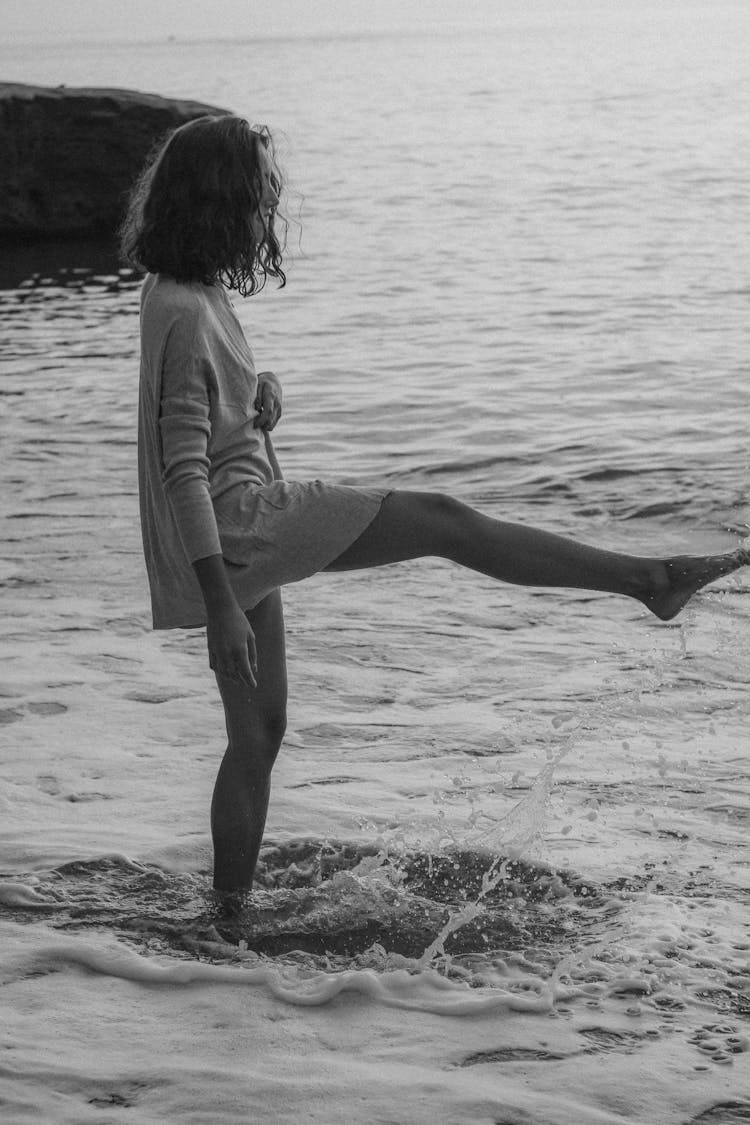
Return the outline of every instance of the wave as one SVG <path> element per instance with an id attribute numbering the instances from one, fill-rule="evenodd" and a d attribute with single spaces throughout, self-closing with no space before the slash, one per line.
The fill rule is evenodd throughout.
<path id="1" fill-rule="evenodd" d="M 653 874 L 648 871 L 599 886 L 570 872 L 476 850 L 386 852 L 374 843 L 303 839 L 266 845 L 259 868 L 259 889 L 250 894 L 230 896 L 213 893 L 205 876 L 169 874 L 118 855 L 64 864 L 44 875 L 0 884 L 0 901 L 7 919 L 21 926 L 45 918 L 47 930 L 35 949 L 21 953 L 5 967 L 11 977 L 52 972 L 68 966 L 145 983 L 187 986 L 207 982 L 263 987 L 280 1000 L 297 1005 L 323 1005 L 344 993 L 357 993 L 381 1004 L 454 1016 L 497 1010 L 547 1012 L 577 1001 L 597 1007 L 605 998 L 627 1004 L 630 1015 L 649 1010 L 667 1021 L 690 1006 L 700 1014 L 712 1009 L 721 1019 L 750 1017 L 750 967 L 746 942 L 717 946 L 713 934 L 697 928 L 690 913 L 703 892 L 716 895 L 721 889 L 691 883 L 664 902 L 651 893 Z M 731 1024 L 727 1051 L 746 1051 L 749 1044 Z"/>

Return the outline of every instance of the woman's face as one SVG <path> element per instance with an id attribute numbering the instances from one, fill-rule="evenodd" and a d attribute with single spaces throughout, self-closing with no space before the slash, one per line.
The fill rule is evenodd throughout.
<path id="1" fill-rule="evenodd" d="M 258 162 L 261 190 L 258 206 L 252 218 L 253 232 L 258 243 L 262 242 L 267 230 L 273 214 L 279 202 L 278 181 L 269 152 L 263 144 L 258 144 Z"/>

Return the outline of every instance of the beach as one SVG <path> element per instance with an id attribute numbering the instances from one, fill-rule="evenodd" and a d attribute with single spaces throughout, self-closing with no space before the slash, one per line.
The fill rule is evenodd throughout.
<path id="1" fill-rule="evenodd" d="M 227 919 L 211 890 L 210 793 L 224 746 L 223 713 L 200 630 L 153 633 L 140 543 L 136 472 L 139 279 L 115 260 L 71 248 L 48 259 L 18 253 L 7 260 L 0 300 L 5 541 L 0 564 L 3 604 L 0 829 L 0 1107 L 5 1122 L 445 1122 L 508 1125 L 729 1125 L 750 1119 L 750 924 L 748 920 L 748 571 L 721 580 L 665 625 L 636 603 L 602 594 L 508 587 L 434 559 L 312 580 L 284 589 L 291 704 L 253 900 Z M 640 5 L 532 16 L 514 5 L 494 34 L 293 39 L 258 44 L 206 41 L 1 48 L 8 81 L 129 86 L 221 104 L 277 129 L 290 179 L 289 285 L 235 305 L 260 367 L 280 374 L 286 402 L 275 443 L 286 477 L 449 492 L 500 519 L 528 522 L 611 549 L 660 554 L 727 551 L 747 538 L 747 273 L 741 248 L 750 215 L 742 9 L 720 1 L 707 22 L 700 4 L 666 14 Z"/>

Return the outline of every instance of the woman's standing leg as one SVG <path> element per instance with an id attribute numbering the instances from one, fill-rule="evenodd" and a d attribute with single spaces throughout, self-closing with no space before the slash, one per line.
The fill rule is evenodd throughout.
<path id="1" fill-rule="evenodd" d="M 211 810 L 211 822 L 214 850 L 214 888 L 224 890 L 250 889 L 264 830 L 270 791 L 270 775 L 284 735 L 286 722 L 287 683 L 284 626 L 281 598 L 278 589 L 266 597 L 248 616 L 256 641 L 258 660 L 257 688 L 252 688 L 238 682 L 217 678 L 226 717 L 228 745 L 216 779 Z"/>
<path id="2" fill-rule="evenodd" d="M 577 588 L 611 592 L 636 598 L 664 621 L 676 615 L 693 594 L 704 585 L 749 563 L 750 553 L 743 548 L 724 555 L 696 558 L 683 556 L 667 559 L 633 556 L 592 547 L 539 529 L 493 519 L 450 497 L 441 494 L 394 491 L 386 497 L 377 516 L 359 538 L 329 566 L 329 570 L 360 569 L 428 555 L 447 558 L 469 568 L 509 583 L 522 585 Z"/>

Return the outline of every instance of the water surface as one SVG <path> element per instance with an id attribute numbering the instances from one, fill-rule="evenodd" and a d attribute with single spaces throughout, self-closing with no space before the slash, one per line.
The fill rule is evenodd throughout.
<path id="1" fill-rule="evenodd" d="M 512 589 L 432 560 L 354 576 L 322 576 L 286 592 L 292 698 L 289 740 L 278 767 L 258 896 L 227 919 L 210 897 L 207 807 L 223 734 L 200 634 L 151 634 L 135 499 L 138 280 L 95 253 L 58 251 L 10 261 L 0 301 L 6 538 L 2 554 L 5 654 L 4 926 L 40 971 L 71 962 L 128 980 L 159 966 L 220 988 L 219 970 L 258 973 L 282 1003 L 328 1003 L 345 988 L 406 1005 L 402 971 L 416 982 L 407 1004 L 428 1011 L 530 1011 L 547 1021 L 532 1047 L 520 1030 L 502 1046 L 468 1046 L 460 1066 L 556 1065 L 560 1123 L 575 1118 L 579 1070 L 607 1051 L 614 1084 L 633 1121 L 742 1121 L 750 978 L 748 912 L 747 577 L 732 578 L 699 598 L 680 622 L 661 626 L 636 605 L 602 595 Z M 289 287 L 237 305 L 260 367 L 278 371 L 287 405 L 276 443 L 287 475 L 450 491 L 500 518 L 532 522 L 597 544 L 640 552 L 725 550 L 747 534 L 747 271 L 743 245 L 750 207 L 744 7 L 660 6 L 509 7 L 496 33 L 333 40 L 164 44 L 4 50 L 6 77 L 33 82 L 126 85 L 214 101 L 279 129 L 291 182 Z M 628 1059 L 649 1058 L 651 1110 L 638 1103 Z M 588 1121 L 612 1121 L 605 1098 L 592 1091 Z M 461 1107 L 458 1076 L 446 1086 L 458 1120 L 478 1120 Z M 530 1119 L 553 1120 L 540 1093 Z"/>

